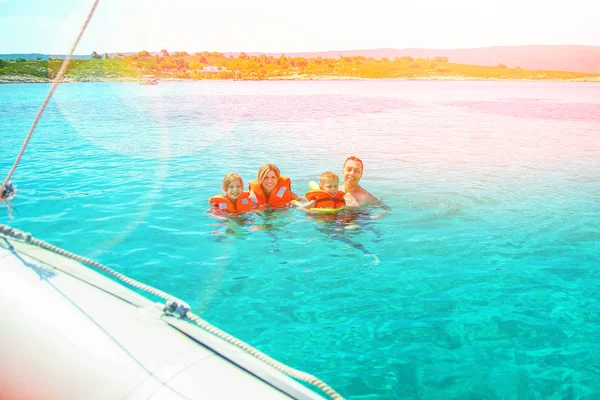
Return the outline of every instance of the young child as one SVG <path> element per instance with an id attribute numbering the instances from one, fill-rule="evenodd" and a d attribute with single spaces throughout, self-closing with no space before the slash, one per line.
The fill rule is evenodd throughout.
<path id="1" fill-rule="evenodd" d="M 314 189 L 307 192 L 305 196 L 309 201 L 301 205 L 299 208 L 303 209 L 318 208 L 340 208 L 345 206 L 344 192 L 338 190 L 339 186 L 339 178 L 334 172 L 323 172 L 319 178 L 319 189 Z"/>
<path id="2" fill-rule="evenodd" d="M 219 194 L 214 196 L 209 199 L 209 203 L 211 206 L 211 210 L 234 214 L 251 211 L 253 207 L 252 201 L 249 198 L 249 193 L 243 191 L 244 186 L 242 178 L 239 174 L 231 172 L 226 175 L 225 176 L 222 182 L 222 188 L 226 194 Z"/>

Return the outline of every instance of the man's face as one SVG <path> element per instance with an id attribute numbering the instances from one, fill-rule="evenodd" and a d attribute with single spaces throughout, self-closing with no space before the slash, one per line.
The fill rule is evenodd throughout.
<path id="1" fill-rule="evenodd" d="M 358 184 L 362 176 L 362 166 L 360 162 L 353 160 L 348 160 L 344 165 L 343 176 L 345 183 L 349 183 Z"/>

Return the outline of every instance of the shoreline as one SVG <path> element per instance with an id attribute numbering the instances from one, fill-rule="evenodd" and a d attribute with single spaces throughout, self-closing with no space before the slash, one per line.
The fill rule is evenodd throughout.
<path id="1" fill-rule="evenodd" d="M 531 79 L 525 78 L 521 79 L 513 78 L 487 78 L 456 76 L 425 76 L 412 78 L 406 77 L 374 78 L 364 78 L 348 76 L 334 76 L 299 75 L 295 76 L 285 76 L 269 77 L 265 79 L 255 79 L 251 80 L 241 79 L 196 79 L 162 78 L 158 77 L 158 81 L 168 82 L 209 81 L 387 81 L 489 81 L 518 82 L 600 82 L 600 77 L 563 79 Z M 0 84 L 23 83 L 54 83 L 52 79 L 29 76 L 0 76 Z M 63 83 L 79 83 L 102 82 L 113 82 L 136 83 L 141 81 L 137 78 L 128 78 L 124 77 L 116 78 L 101 78 L 71 79 L 67 77 L 60 82 Z"/>

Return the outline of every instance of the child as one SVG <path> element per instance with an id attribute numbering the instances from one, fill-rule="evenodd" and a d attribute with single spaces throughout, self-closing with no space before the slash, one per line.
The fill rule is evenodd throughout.
<path id="1" fill-rule="evenodd" d="M 211 206 L 211 210 L 232 213 L 239 213 L 251 211 L 253 207 L 252 201 L 249 198 L 249 193 L 243 191 L 244 186 L 242 178 L 239 174 L 231 172 L 226 175 L 225 176 L 222 182 L 222 188 L 225 193 L 213 196 L 208 200 Z"/>
<path id="2" fill-rule="evenodd" d="M 319 178 L 319 189 L 314 189 L 307 192 L 305 196 L 309 201 L 309 202 L 302 204 L 299 208 L 303 209 L 318 208 L 331 208 L 336 209 L 345 206 L 344 192 L 338 190 L 339 186 L 339 178 L 334 172 L 323 172 Z"/>

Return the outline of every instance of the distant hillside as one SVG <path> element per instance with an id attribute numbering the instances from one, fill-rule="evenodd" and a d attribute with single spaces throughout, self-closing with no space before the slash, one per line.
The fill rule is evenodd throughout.
<path id="1" fill-rule="evenodd" d="M 449 62 L 454 63 L 487 66 L 496 66 L 501 63 L 510 68 L 520 67 L 529 70 L 549 70 L 593 73 L 600 74 L 600 46 L 560 45 L 551 46 L 539 45 L 528 45 L 526 46 L 500 46 L 466 49 L 373 49 L 342 51 L 283 53 L 267 53 L 250 52 L 246 54 L 259 56 L 263 54 L 277 57 L 283 54 L 289 57 L 296 57 L 311 58 L 315 57 L 332 58 L 338 58 L 342 56 L 364 56 L 379 59 L 386 57 L 392 60 L 396 57 L 409 56 L 416 58 L 433 58 L 437 56 L 447 57 Z M 64 55 L 30 54 L 0 54 L 0 59 L 6 60 L 20 58 L 35 60 L 38 56 L 45 60 L 49 57 L 54 58 L 64 58 Z M 76 55 L 73 59 L 90 59 L 91 55 Z M 225 52 L 225 56 L 233 55 L 237 57 L 239 53 Z M 116 53 L 109 53 L 109 57 L 114 57 Z M 150 54 L 161 54 L 158 52 L 150 52 Z M 105 55 L 99 48 L 99 54 Z M 128 56 L 135 53 L 123 53 Z"/>
<path id="2" fill-rule="evenodd" d="M 21 58 L 28 60 L 35 60 L 39 58 L 43 60 L 47 60 L 48 58 L 59 59 L 63 59 L 67 56 L 63 54 L 51 54 L 31 53 L 26 54 L 0 54 L 0 59 L 5 60 L 15 60 Z M 78 60 L 91 60 L 91 54 L 88 55 L 73 55 L 71 59 Z M 113 58 L 118 53 L 108 53 L 109 57 Z M 127 52 L 122 54 L 129 56 L 136 53 L 133 52 Z M 151 54 L 160 54 L 160 52 L 155 52 Z M 103 52 L 98 54 L 104 56 Z"/>
<path id="3" fill-rule="evenodd" d="M 341 56 L 356 56 L 360 55 L 380 59 L 384 57 L 392 59 L 396 57 L 409 56 L 416 58 L 443 56 L 447 57 L 449 62 L 455 63 L 488 66 L 495 66 L 501 63 L 511 68 L 519 67 L 530 70 L 554 70 L 593 73 L 600 73 L 600 46 L 558 45 L 552 46 L 534 45 L 526 46 L 500 46 L 466 49 L 373 49 L 341 51 L 285 53 L 286 56 L 299 57 L 313 57 L 334 58 Z M 278 56 L 283 53 L 268 53 L 267 55 Z M 246 53 L 250 55 L 258 55 L 261 53 Z M 226 55 L 238 53 L 223 53 Z"/>
<path id="4" fill-rule="evenodd" d="M 47 60 L 49 58 L 59 58 L 63 59 L 67 56 L 63 55 L 53 55 L 37 53 L 30 53 L 26 54 L 0 54 L 0 59 L 7 60 L 15 60 L 21 58 L 28 60 L 35 60 L 39 58 L 43 60 Z M 71 58 L 76 59 L 90 59 L 92 55 L 75 55 Z"/>
<path id="5" fill-rule="evenodd" d="M 368 79 L 436 80 L 514 80 L 600 82 L 600 74 L 546 70 L 528 70 L 521 68 L 509 68 L 503 64 L 488 66 L 452 63 L 444 55 L 430 58 L 414 58 L 410 56 L 380 59 L 364 56 L 347 56 L 327 58 L 317 57 L 265 56 L 251 56 L 242 52 L 238 57 L 230 57 L 218 52 L 199 52 L 192 55 L 181 51 L 152 56 L 147 50 L 128 56 L 123 55 L 113 58 L 102 59 L 72 60 L 63 79 L 70 82 L 131 81 L 147 81 L 149 75 L 154 80 L 196 80 L 219 79 L 246 80 L 312 80 L 317 79 L 332 80 Z M 0 83 L 48 82 L 57 76 L 62 60 L 18 60 L 0 60 Z"/>

